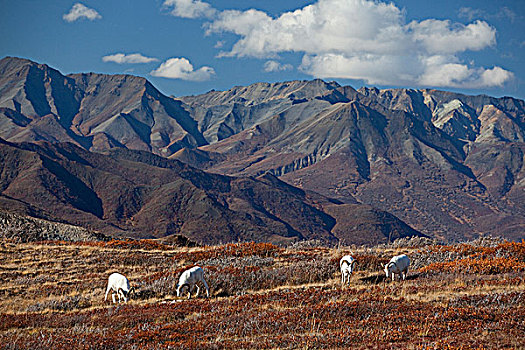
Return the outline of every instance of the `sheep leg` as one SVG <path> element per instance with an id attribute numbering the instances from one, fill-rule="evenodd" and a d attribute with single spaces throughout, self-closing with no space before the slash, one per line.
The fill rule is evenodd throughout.
<path id="1" fill-rule="evenodd" d="M 196 284 L 195 286 L 197 290 L 195 297 L 197 298 L 199 295 L 200 291 L 200 287 Z"/>
<path id="2" fill-rule="evenodd" d="M 114 294 L 113 290 L 111 294 L 113 303 L 116 303 L 115 292 Z"/>
<path id="3" fill-rule="evenodd" d="M 188 299 L 191 299 L 191 292 L 193 288 L 189 286 L 188 287 Z"/>
<path id="4" fill-rule="evenodd" d="M 119 289 L 119 295 L 121 296 L 125 303 L 127 303 L 127 298 L 123 290 L 121 289 Z"/>
<path id="5" fill-rule="evenodd" d="M 403 273 L 403 280 L 405 280 L 408 273 L 408 267 Z"/>
<path id="6" fill-rule="evenodd" d="M 206 294 L 209 299 L 209 288 L 205 280 L 203 279 L 202 281 L 206 290 Z"/>
<path id="7" fill-rule="evenodd" d="M 108 293 L 109 293 L 111 289 L 108 285 L 108 287 L 106 291 L 104 300 L 106 301 L 107 299 Z"/>
<path id="8" fill-rule="evenodd" d="M 184 288 L 187 287 L 189 290 L 189 285 L 185 284 L 182 285 L 177 288 L 177 296 L 181 296 L 182 297 L 184 292 Z"/>
<path id="9" fill-rule="evenodd" d="M 395 275 L 396 274 L 392 273 L 392 281 L 395 281 Z"/>

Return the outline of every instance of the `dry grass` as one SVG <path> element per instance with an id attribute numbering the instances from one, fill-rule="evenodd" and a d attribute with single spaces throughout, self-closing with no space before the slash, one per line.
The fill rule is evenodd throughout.
<path id="1" fill-rule="evenodd" d="M 63 348 L 104 349 L 139 348 L 151 349 L 224 348 L 274 348 L 443 349 L 464 349 L 525 348 L 525 270 L 525 243 L 468 244 L 449 246 L 433 245 L 401 245 L 376 248 L 339 247 L 334 249 L 307 245 L 284 249 L 268 244 L 245 243 L 201 248 L 174 248 L 149 241 L 121 243 L 116 242 L 77 244 L 61 242 L 17 244 L 4 241 L 0 245 L 0 332 L 0 347 L 6 349 L 59 349 Z M 212 292 L 211 299 L 176 300 L 175 289 L 180 272 L 195 264 L 204 267 Z M 126 274 L 137 290 L 137 296 L 127 304 L 113 305 L 103 300 L 108 275 L 116 271 Z M 393 253 L 408 253 L 413 262 L 408 280 L 392 282 L 385 279 L 379 268 Z M 340 256 L 351 252 L 358 261 L 350 286 L 341 287 L 338 266 Z"/>

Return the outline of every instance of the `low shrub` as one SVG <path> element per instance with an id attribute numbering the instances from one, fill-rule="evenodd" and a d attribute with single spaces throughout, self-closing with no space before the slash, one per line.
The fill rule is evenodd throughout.
<path id="1" fill-rule="evenodd" d="M 177 253 L 174 258 L 178 260 L 183 260 L 191 263 L 195 263 L 208 259 L 230 257 L 245 257 L 250 256 L 273 257 L 283 250 L 283 249 L 269 243 L 260 243 L 251 242 L 247 243 L 227 244 L 226 245 L 210 247 L 193 251 Z"/>
<path id="2" fill-rule="evenodd" d="M 76 296 L 67 296 L 57 299 L 51 299 L 42 301 L 31 305 L 26 308 L 26 312 L 38 312 L 46 310 L 63 311 L 70 311 L 78 309 L 82 309 L 87 308 L 91 306 L 91 302 L 88 298 L 78 295 Z"/>
<path id="3" fill-rule="evenodd" d="M 474 274 L 497 274 L 513 272 L 525 272 L 525 263 L 516 260 L 511 258 L 478 259 L 469 257 L 462 259 L 446 262 L 433 263 L 419 269 L 420 273 L 451 273 Z"/>

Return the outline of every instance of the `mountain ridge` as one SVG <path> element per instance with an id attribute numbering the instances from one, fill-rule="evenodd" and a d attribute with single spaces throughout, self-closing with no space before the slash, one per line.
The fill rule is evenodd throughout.
<path id="1" fill-rule="evenodd" d="M 287 102 L 278 113 L 261 119 L 259 123 L 244 129 L 224 139 L 219 139 L 198 149 L 209 153 L 199 155 L 200 159 L 211 159 L 201 164 L 209 171 L 233 175 L 255 175 L 269 171 L 296 186 L 310 189 L 341 200 L 356 200 L 395 214 L 423 232 L 444 239 L 466 239 L 485 234 L 503 235 L 518 240 L 522 238 L 525 225 L 523 215 L 525 147 L 523 143 L 525 132 L 525 101 L 509 97 L 472 96 L 430 89 L 391 89 L 361 88 L 350 94 L 339 94 L 339 99 L 306 99 L 294 104 Z M 216 125 L 200 123 L 209 130 L 218 130 L 235 119 L 240 126 L 244 117 L 252 115 L 250 111 L 211 105 L 207 113 L 224 114 L 215 116 Z M 193 150 L 184 150 L 172 155 L 191 163 Z M 383 192 L 392 199 L 387 201 L 376 194 Z M 274 134 L 265 132 L 267 125 L 273 125 Z M 265 106 L 251 106 L 249 101 L 244 103 L 248 108 L 259 109 Z M 192 98 L 205 100 L 206 95 Z M 335 87 L 332 91 L 338 91 L 344 87 Z"/>
<path id="2" fill-rule="evenodd" d="M 170 154 L 185 146 L 200 146 L 207 143 L 198 130 L 194 121 L 181 106 L 181 103 L 162 94 L 144 78 L 130 75 L 109 75 L 93 73 L 83 73 L 64 75 L 44 64 L 38 64 L 29 60 L 14 58 L 5 58 L 0 61 L 0 110 L 2 117 L 0 127 L 2 137 L 12 141 L 29 141 L 48 140 L 56 142 L 71 142 L 90 150 L 103 150 L 118 146 L 146 150 L 159 154 Z"/>
<path id="3" fill-rule="evenodd" d="M 128 85 L 122 75 L 107 76 L 91 73 L 64 76 L 66 90 L 71 92 L 70 100 L 84 103 L 85 110 L 72 108 L 76 113 L 72 119 L 68 113 L 62 118 L 53 112 L 36 117 L 22 113 L 24 108 L 49 112 L 35 101 L 13 93 L 20 80 L 12 81 L 3 76 L 10 93 L 0 91 L 0 136 L 12 141 L 69 141 L 91 151 L 105 152 L 120 148 L 147 151 L 171 159 L 178 159 L 208 172 L 232 176 L 261 176 L 269 172 L 295 187 L 316 192 L 346 204 L 364 204 L 391 213 L 427 235 L 443 240 L 462 240 L 488 234 L 501 235 L 510 239 L 523 239 L 525 230 L 525 102 L 511 97 L 498 98 L 482 95 L 473 96 L 431 89 L 400 89 L 354 88 L 320 80 L 260 83 L 197 95 L 168 98 L 153 88 L 143 95 L 136 84 Z M 31 96 L 53 96 L 43 90 L 36 84 Z M 68 102 L 57 102 L 57 109 L 67 111 Z M 145 87 L 149 84 L 144 78 L 138 78 Z M 73 127 L 64 128 L 71 118 Z M 153 125 L 151 120 L 162 120 Z"/>
<path id="4" fill-rule="evenodd" d="M 305 239 L 318 239 L 330 244 L 340 241 L 373 244 L 401 237 L 421 234 L 394 217 L 365 205 L 353 205 L 352 212 L 366 214 L 366 220 L 357 219 L 349 223 L 341 219 L 341 213 L 332 211 L 344 204 L 315 193 L 311 193 L 294 187 L 269 174 L 255 178 L 251 177 L 237 178 L 202 172 L 178 161 L 164 158 L 145 151 L 132 151 L 121 148 L 103 154 L 90 152 L 70 143 L 49 143 L 44 141 L 18 144 L 2 141 L 0 145 L 0 211 L 78 226 L 113 237 L 159 238 L 184 236 L 191 241 L 203 244 L 238 241 L 266 241 L 283 244 Z M 330 215 L 324 207 L 331 207 Z"/>

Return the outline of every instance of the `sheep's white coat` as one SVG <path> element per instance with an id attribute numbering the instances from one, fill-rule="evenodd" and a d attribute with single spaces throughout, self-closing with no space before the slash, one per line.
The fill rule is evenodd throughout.
<path id="1" fill-rule="evenodd" d="M 410 260 L 408 256 L 404 255 L 399 255 L 395 256 L 391 259 L 389 263 L 384 266 L 384 270 L 387 278 L 392 278 L 393 282 L 396 274 L 401 275 L 404 281 L 408 272 L 408 268 L 410 264 Z"/>
<path id="2" fill-rule="evenodd" d="M 350 277 L 353 271 L 355 260 L 352 256 L 349 255 L 343 256 L 340 261 L 341 281 L 342 284 L 349 283 L 350 281 Z"/>
<path id="3" fill-rule="evenodd" d="M 181 296 L 182 291 L 184 287 L 188 287 L 188 299 L 192 298 L 191 297 L 191 292 L 195 286 L 197 289 L 196 297 L 198 297 L 200 290 L 199 286 L 197 284 L 199 281 L 203 284 L 206 290 L 207 297 L 209 297 L 209 289 L 207 284 L 204 278 L 204 271 L 200 266 L 195 266 L 183 272 L 180 277 L 177 288 L 177 297 Z"/>
<path id="4" fill-rule="evenodd" d="M 115 293 L 117 294 L 119 303 L 120 303 L 122 299 L 127 302 L 129 294 L 131 291 L 130 285 L 128 279 L 123 275 L 119 273 L 112 273 L 108 278 L 108 284 L 104 300 L 108 300 L 107 299 L 108 294 L 111 290 L 112 302 L 116 304 Z"/>

